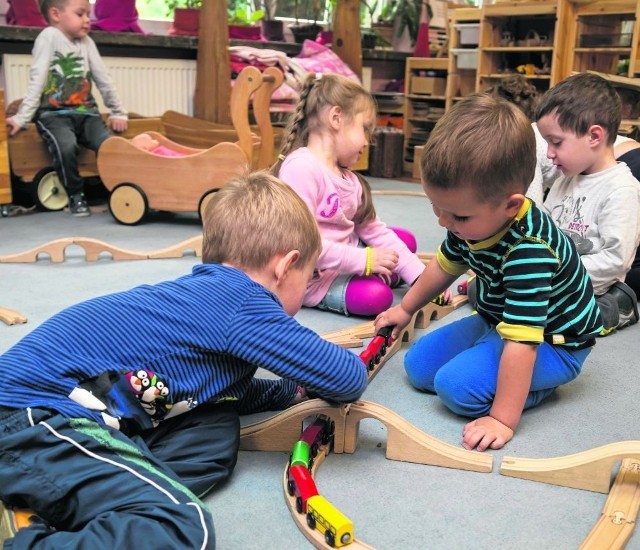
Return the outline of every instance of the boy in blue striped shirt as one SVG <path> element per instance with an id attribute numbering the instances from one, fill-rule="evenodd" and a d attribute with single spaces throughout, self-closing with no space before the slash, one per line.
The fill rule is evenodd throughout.
<path id="1" fill-rule="evenodd" d="M 358 356 L 321 338 L 292 317 L 299 309 L 322 245 L 316 222 L 303 201 L 288 186 L 266 173 L 257 173 L 230 182 L 215 194 L 205 214 L 202 263 L 182 278 L 92 299 L 61 311 L 0 356 L 0 499 L 4 504 L 2 531 L 14 548 L 31 548 L 42 544 L 49 548 L 130 548 L 141 538 L 155 548 L 214 548 L 215 540 L 211 514 L 200 499 L 232 474 L 239 446 L 239 414 L 286 408 L 300 399 L 300 386 L 329 401 L 348 402 L 358 399 L 368 383 L 366 368 Z M 29 508 L 43 520 L 12 533 L 10 507 Z M 279 375 L 279 380 L 254 377 L 258 367 Z"/>
<path id="2" fill-rule="evenodd" d="M 440 224 L 448 231 L 434 259 L 398 305 L 381 314 L 375 321 L 376 329 L 395 324 L 392 336 L 396 337 L 415 312 L 445 289 L 470 268 L 477 276 L 477 313 L 424 335 L 405 355 L 405 368 L 412 385 L 421 391 L 434 392 L 454 413 L 473 418 L 463 429 L 463 448 L 481 450 L 502 448 L 512 437 L 524 409 L 536 406 L 559 386 L 577 378 L 602 326 L 591 283 L 572 241 L 562 233 L 548 216 L 524 195 L 533 178 L 536 161 L 535 139 L 530 122 L 518 107 L 500 98 L 477 94 L 459 101 L 439 121 L 428 139 L 421 160 L 423 186 Z"/>

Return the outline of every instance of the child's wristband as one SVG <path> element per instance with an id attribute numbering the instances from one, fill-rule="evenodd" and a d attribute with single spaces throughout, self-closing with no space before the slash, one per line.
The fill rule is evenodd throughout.
<path id="1" fill-rule="evenodd" d="M 367 276 L 371 275 L 372 271 L 372 252 L 371 247 L 366 247 L 366 261 L 365 276 Z"/>

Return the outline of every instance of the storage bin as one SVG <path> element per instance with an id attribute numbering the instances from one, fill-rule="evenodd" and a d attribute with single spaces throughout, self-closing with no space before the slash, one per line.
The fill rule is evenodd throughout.
<path id="1" fill-rule="evenodd" d="M 429 76 L 424 77 L 420 76 L 411 76 L 410 94 L 440 95 L 444 95 L 446 88 L 446 78 Z"/>
<path id="2" fill-rule="evenodd" d="M 478 64 L 478 49 L 452 49 L 451 52 L 456 56 L 457 60 L 457 69 L 476 69 Z"/>
<path id="3" fill-rule="evenodd" d="M 455 28 L 459 31 L 459 44 L 462 46 L 477 46 L 479 43 L 479 31 L 480 27 L 479 23 L 475 24 L 454 24 Z"/>

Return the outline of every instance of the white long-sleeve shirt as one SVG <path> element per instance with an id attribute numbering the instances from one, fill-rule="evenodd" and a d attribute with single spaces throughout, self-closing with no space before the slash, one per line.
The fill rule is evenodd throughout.
<path id="1" fill-rule="evenodd" d="M 604 294 L 616 281 L 623 281 L 634 259 L 640 240 L 640 185 L 625 163 L 619 163 L 613 167 L 591 175 L 563 176 L 555 180 L 544 202 L 544 210 L 548 212 L 554 221 L 574 242 L 590 277 L 596 295 Z"/>
<path id="2" fill-rule="evenodd" d="M 95 81 L 105 105 L 110 109 L 112 117 L 127 118 L 127 113 L 122 105 L 107 69 L 94 42 L 90 37 L 74 40 L 70 40 L 65 34 L 55 27 L 46 27 L 36 38 L 32 52 L 33 56 L 28 87 L 19 110 L 13 119 L 23 127 L 32 120 L 37 110 L 46 111 L 85 114 L 98 114 L 97 104 L 91 92 L 91 83 Z"/>

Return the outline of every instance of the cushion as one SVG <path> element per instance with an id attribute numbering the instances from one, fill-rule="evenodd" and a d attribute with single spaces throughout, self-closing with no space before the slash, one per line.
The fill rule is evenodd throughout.
<path id="1" fill-rule="evenodd" d="M 135 4 L 135 0 L 96 0 L 94 7 L 94 13 L 95 19 L 92 23 L 91 30 L 100 30 L 108 32 L 129 32 L 145 34 L 138 22 L 138 13 Z"/>
<path id="2" fill-rule="evenodd" d="M 358 77 L 344 61 L 334 52 L 330 49 L 316 42 L 309 40 L 305 40 L 299 54 L 290 61 L 304 68 L 307 72 L 316 73 L 322 73 L 331 72 L 339 74 L 354 80 L 359 81 Z"/>
<path id="3" fill-rule="evenodd" d="M 47 23 L 39 9 L 38 0 L 8 0 L 9 7 L 6 16 L 7 25 L 38 27 L 46 27 Z"/>

